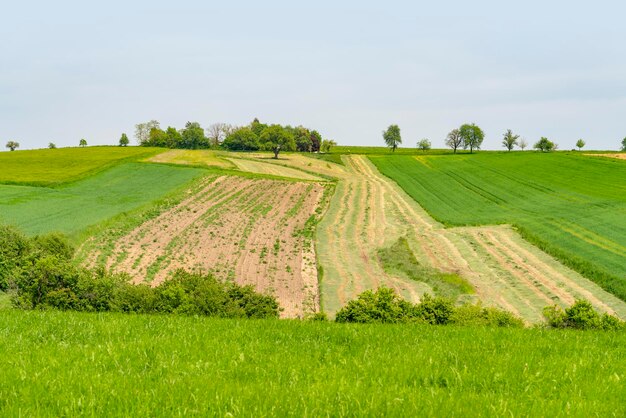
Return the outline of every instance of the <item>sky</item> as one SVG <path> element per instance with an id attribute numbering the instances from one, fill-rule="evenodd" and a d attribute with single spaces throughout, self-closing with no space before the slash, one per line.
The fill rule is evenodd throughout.
<path id="1" fill-rule="evenodd" d="M 221 1 L 102 1 L 19 1 L 3 1 L 0 16 L 0 143 L 16 139 L 23 149 L 46 147 L 50 141 L 60 146 L 76 146 L 82 137 L 90 144 L 116 144 L 123 131 L 133 138 L 135 124 L 153 119 L 180 128 L 189 120 L 206 126 L 219 121 L 243 126 L 256 117 L 264 122 L 306 126 L 319 131 L 325 137 L 346 145 L 383 145 L 382 132 L 389 124 L 399 124 L 404 145 L 413 147 L 420 138 L 430 139 L 434 147 L 443 147 L 448 132 L 464 123 L 476 123 L 485 131 L 484 149 L 501 149 L 502 134 L 509 128 L 532 144 L 544 135 L 564 149 L 571 149 L 578 138 L 586 140 L 588 149 L 617 149 L 626 132 L 626 2 L 616 1 L 389 1 Z"/>

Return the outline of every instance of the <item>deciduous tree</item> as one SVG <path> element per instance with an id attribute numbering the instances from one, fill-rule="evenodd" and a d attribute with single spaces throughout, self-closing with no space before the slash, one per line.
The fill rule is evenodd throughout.
<path id="1" fill-rule="evenodd" d="M 129 140 L 126 134 L 124 133 L 123 132 L 119 141 L 119 146 L 124 147 L 128 146 L 129 144 Z"/>
<path id="2" fill-rule="evenodd" d="M 528 144 L 526 140 L 522 138 L 519 142 L 519 147 L 520 147 L 523 152 L 528 145 Z"/>
<path id="3" fill-rule="evenodd" d="M 149 140 L 150 133 L 153 128 L 160 129 L 160 123 L 155 120 L 151 120 L 151 121 L 144 123 L 137 124 L 135 127 L 135 137 L 137 140 L 139 145 L 142 145 Z"/>
<path id="4" fill-rule="evenodd" d="M 226 130 L 227 124 L 223 123 L 214 123 L 209 126 L 206 130 L 209 144 L 212 148 L 216 148 L 220 146 L 226 136 Z"/>
<path id="5" fill-rule="evenodd" d="M 455 154 L 457 150 L 463 143 L 463 138 L 461 137 L 459 129 L 454 129 L 448 133 L 447 137 L 445 142 L 447 146 L 454 150 L 453 151 Z"/>
<path id="6" fill-rule="evenodd" d="M 622 141 L 621 145 L 622 145 L 621 149 L 622 151 L 626 151 L 626 136 Z"/>
<path id="7" fill-rule="evenodd" d="M 187 149 L 191 149 L 208 148 L 208 143 L 207 139 L 204 134 L 204 130 L 198 122 L 187 122 L 184 129 L 181 131 L 182 141 L 182 147 Z"/>
<path id="8" fill-rule="evenodd" d="M 275 160 L 277 159 L 280 151 L 294 151 L 296 147 L 295 141 L 292 133 L 279 125 L 271 125 L 263 130 L 263 131 L 259 138 L 262 149 L 273 151 Z"/>
<path id="9" fill-rule="evenodd" d="M 417 146 L 418 148 L 424 152 L 430 149 L 431 147 L 431 141 L 425 138 L 418 141 Z"/>
<path id="10" fill-rule="evenodd" d="M 534 144 L 534 148 L 541 151 L 542 152 L 548 152 L 553 150 L 555 146 L 555 144 L 547 139 L 546 137 L 542 137 L 538 142 Z"/>
<path id="11" fill-rule="evenodd" d="M 392 149 L 392 152 L 395 152 L 395 150 L 402 142 L 399 125 L 393 124 L 388 127 L 386 131 L 383 131 L 383 137 L 385 142 L 388 147 Z"/>
<path id="12" fill-rule="evenodd" d="M 576 143 L 576 146 L 579 150 L 580 151 L 586 144 L 584 140 L 583 139 L 579 139 Z"/>
<path id="13" fill-rule="evenodd" d="M 325 153 L 331 152 L 330 151 L 332 147 L 337 145 L 337 143 L 333 140 L 322 140 L 320 150 Z"/>
<path id="14" fill-rule="evenodd" d="M 513 146 L 518 145 L 518 143 L 519 135 L 514 135 L 512 131 L 509 128 L 503 136 L 503 138 L 502 145 L 509 151 L 510 151 L 515 147 Z"/>
<path id="15" fill-rule="evenodd" d="M 80 148 L 81 147 L 86 147 L 87 145 L 87 143 L 86 139 L 82 138 L 79 143 Z"/>
<path id="16" fill-rule="evenodd" d="M 472 154 L 474 149 L 480 149 L 481 146 L 484 139 L 484 133 L 481 128 L 474 124 L 464 124 L 459 128 L 460 134 L 463 140 L 464 149 L 470 148 L 470 151 Z"/>
<path id="17" fill-rule="evenodd" d="M 18 148 L 20 146 L 18 142 L 12 140 L 7 142 L 6 147 L 7 148 L 11 151 L 13 151 Z"/>
<path id="18" fill-rule="evenodd" d="M 55 144 L 52 142 L 51 141 L 48 145 L 48 149 L 55 149 L 57 148 L 56 144 Z"/>

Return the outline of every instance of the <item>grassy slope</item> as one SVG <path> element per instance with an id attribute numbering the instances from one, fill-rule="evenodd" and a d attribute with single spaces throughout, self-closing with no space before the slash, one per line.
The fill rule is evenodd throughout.
<path id="1" fill-rule="evenodd" d="M 625 370 L 616 365 L 623 364 L 626 333 L 571 332 L 418 326 L 360 326 L 292 321 L 244 321 L 181 317 L 43 312 L 0 311 L 0 416 L 145 416 L 200 415 L 272 416 L 424 415 L 495 416 L 622 415 L 626 414 Z"/>
<path id="2" fill-rule="evenodd" d="M 624 257 L 626 251 L 626 165 L 623 161 L 561 154 L 517 153 L 482 153 L 474 155 L 412 157 L 408 156 L 385 157 L 377 156 L 371 158 L 380 171 L 393 179 L 439 221 L 451 225 L 510 223 L 520 226 L 528 238 L 626 301 L 626 265 Z"/>
<path id="3" fill-rule="evenodd" d="M 154 164 L 124 163 L 82 180 L 55 188 L 8 185 L 0 185 L 0 222 L 13 224 L 30 234 L 58 231 L 71 235 L 75 234 L 88 227 L 124 212 L 132 210 L 160 198 L 206 172 L 195 168 L 176 167 Z"/>
<path id="4" fill-rule="evenodd" d="M 148 157 L 164 150 L 151 148 L 133 147 L 89 147 L 87 148 L 68 148 L 6 152 L 0 153 L 0 183 L 9 184 L 21 184 L 43 186 L 50 186 L 80 179 L 108 167 L 126 160 L 135 160 Z"/>

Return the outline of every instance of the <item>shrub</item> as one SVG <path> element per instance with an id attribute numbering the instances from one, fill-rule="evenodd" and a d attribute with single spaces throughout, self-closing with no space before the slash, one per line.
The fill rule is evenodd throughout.
<path id="1" fill-rule="evenodd" d="M 350 301 L 347 305 L 337 312 L 335 320 L 341 323 L 349 322 L 362 323 L 389 323 L 406 322 L 410 320 L 414 309 L 413 305 L 399 297 L 392 288 L 381 287 L 375 292 L 369 290 L 359 294 L 356 300 Z"/>
<path id="2" fill-rule="evenodd" d="M 560 307 L 556 305 L 544 308 L 543 314 L 549 327 L 556 328 L 566 328 L 587 330 L 590 329 L 617 330 L 624 328 L 624 322 L 616 317 L 606 314 L 600 315 L 589 301 L 582 299 L 576 301 L 572 306 L 564 310 Z"/>
<path id="3" fill-rule="evenodd" d="M 362 293 L 355 300 L 351 301 L 337 313 L 335 322 L 375 323 L 393 323 L 422 322 L 434 325 L 444 325 L 449 324 L 508 327 L 524 327 L 524 322 L 509 312 L 494 308 L 487 308 L 477 305 L 466 304 L 457 307 L 451 299 L 440 297 L 433 297 L 427 294 L 423 295 L 421 302 L 414 305 L 400 298 L 393 289 L 383 287 L 374 292 L 370 290 Z"/>

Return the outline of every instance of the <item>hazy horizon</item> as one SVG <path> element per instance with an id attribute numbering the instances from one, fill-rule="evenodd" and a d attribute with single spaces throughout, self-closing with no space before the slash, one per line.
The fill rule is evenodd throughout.
<path id="1" fill-rule="evenodd" d="M 422 138 L 430 139 L 434 147 L 441 148 L 447 132 L 463 123 L 474 122 L 485 130 L 484 149 L 499 149 L 503 131 L 511 129 L 532 144 L 544 135 L 564 149 L 572 149 L 577 139 L 584 138 L 588 149 L 617 150 L 626 134 L 626 29 L 622 22 L 626 6 L 620 2 L 534 1 L 512 4 L 491 1 L 420 4 L 413 2 L 319 2 L 304 5 L 287 2 L 230 2 L 226 3 L 141 1 L 130 3 L 116 1 L 95 5 L 72 1 L 15 3 L 4 5 L 0 52 L 0 142 L 3 151 L 7 140 L 18 140 L 22 149 L 45 148 L 50 141 L 60 146 L 76 146 L 82 137 L 91 145 L 115 145 L 123 131 L 133 140 L 134 124 L 157 118 L 163 126 L 183 127 L 185 122 L 246 124 L 256 117 L 265 122 L 308 126 L 343 145 L 383 146 L 381 131 L 394 122 L 401 127 L 404 147 L 412 147 Z"/>

